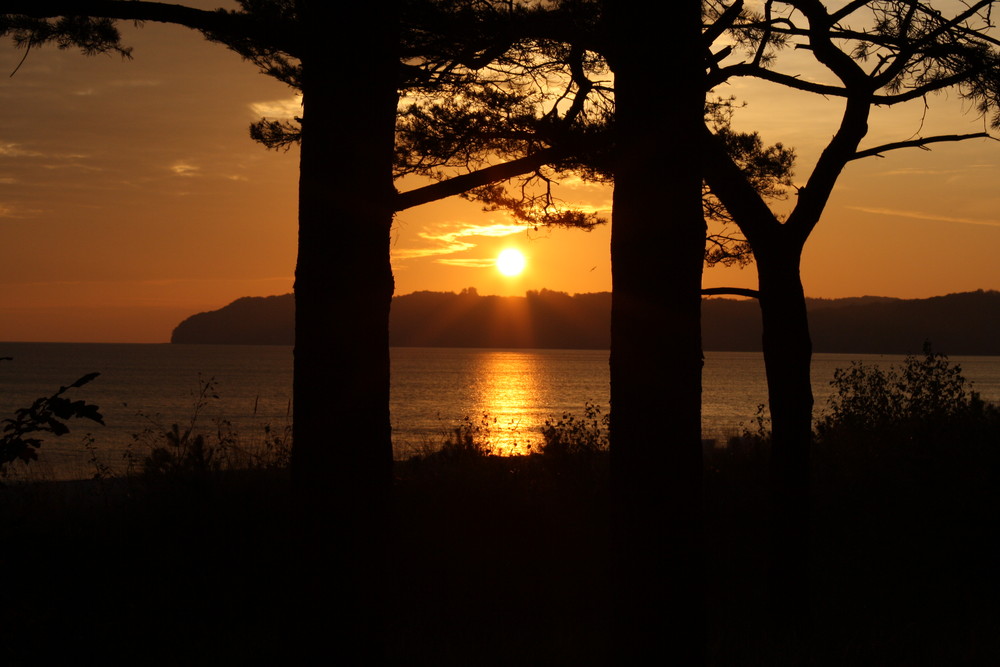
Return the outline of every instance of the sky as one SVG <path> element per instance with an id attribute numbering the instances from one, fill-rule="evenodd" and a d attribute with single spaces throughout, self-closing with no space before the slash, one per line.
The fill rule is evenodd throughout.
<path id="1" fill-rule="evenodd" d="M 123 25 L 126 43 L 135 48 L 132 60 L 44 48 L 25 54 L 5 41 L 0 49 L 0 341 L 105 342 L 167 342 L 174 325 L 191 314 L 221 307 L 239 297 L 290 293 L 295 265 L 297 150 L 271 152 L 249 140 L 248 125 L 263 115 L 275 117 L 297 113 L 299 103 L 291 89 L 265 76 L 231 52 L 183 28 L 146 23 L 141 29 Z M 895 152 L 850 164 L 804 252 L 802 276 L 807 296 L 830 298 L 869 295 L 921 298 L 974 289 L 1000 289 L 1000 141 L 977 140 Z M 454 198 L 399 213 L 394 223 L 392 249 L 397 295 L 420 290 L 455 291 L 474 286 L 481 294 L 517 295 L 542 288 L 577 293 L 610 290 L 609 224 L 591 231 L 527 229 L 498 212 L 485 213 L 475 204 Z M 748 102 L 735 116 L 737 128 L 758 130 L 766 140 L 796 148 L 796 182 L 804 181 L 824 142 L 835 132 L 841 103 L 767 84 L 739 81 L 715 92 Z M 951 94 L 874 115 L 864 147 L 926 134 L 983 131 L 983 121 Z M 610 216 L 611 189 L 571 181 L 563 185 L 567 198 Z M 704 286 L 755 287 L 756 273 L 750 269 L 707 269 Z M 528 260 L 524 273 L 511 277 L 496 271 L 494 257 L 509 246 L 519 248 Z M 420 184 L 407 180 L 397 185 L 403 190 Z M 211 8 L 220 2 L 190 3 Z"/>

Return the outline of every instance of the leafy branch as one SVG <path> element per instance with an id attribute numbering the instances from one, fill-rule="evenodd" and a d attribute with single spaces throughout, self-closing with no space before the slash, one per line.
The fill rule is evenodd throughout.
<path id="1" fill-rule="evenodd" d="M 37 450 L 41 447 L 43 435 L 61 436 L 69 432 L 69 427 L 63 422 L 75 418 L 86 418 L 103 425 L 103 417 L 100 413 L 98 406 L 79 400 L 74 401 L 62 396 L 68 389 L 81 387 L 100 375 L 95 372 L 83 376 L 68 386 L 64 386 L 50 396 L 38 398 L 30 406 L 16 410 L 13 417 L 2 420 L 0 432 L 0 472 L 9 463 L 19 459 L 26 463 L 37 459 Z"/>

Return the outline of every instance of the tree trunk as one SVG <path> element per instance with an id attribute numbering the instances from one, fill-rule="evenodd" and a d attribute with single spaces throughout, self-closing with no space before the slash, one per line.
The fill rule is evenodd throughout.
<path id="1" fill-rule="evenodd" d="M 702 120 L 704 98 L 700 54 L 700 3 L 691 1 L 672 5 L 670 26 L 651 19 L 647 9 L 635 3 L 606 3 L 612 44 L 609 59 L 615 74 L 617 148 L 612 223 L 611 448 L 616 538 L 616 650 L 622 664 L 669 657 L 678 664 L 704 663 L 701 524 L 702 508 L 700 289 L 705 237 L 697 140 Z M 653 85 L 665 63 L 669 63 L 670 86 Z"/>
<path id="2" fill-rule="evenodd" d="M 763 332 L 763 347 L 772 424 L 771 477 L 771 524 L 769 588 L 772 620 L 783 633 L 798 636 L 796 643 L 803 647 L 807 641 L 809 610 L 809 565 L 810 473 L 809 454 L 812 437 L 812 415 L 813 401 L 810 373 L 812 349 L 804 294 L 799 271 L 802 243 L 781 239 L 765 251 L 756 253 Z"/>
<path id="3" fill-rule="evenodd" d="M 355 5 L 320 10 L 313 22 L 324 26 L 311 35 L 316 47 L 303 62 L 303 131 L 300 167 L 298 260 L 295 279 L 294 433 L 292 471 L 296 485 L 307 493 L 332 494 L 349 501 L 359 493 L 381 492 L 390 478 L 392 455 L 389 413 L 389 365 L 388 332 L 389 310 L 394 287 L 389 255 L 394 192 L 392 167 L 396 105 L 396 50 L 392 43 L 393 29 L 387 4 L 378 2 L 378 12 Z M 329 34 L 334 25 L 347 27 L 355 38 Z M 366 44 L 360 55 L 351 43 Z M 360 60 L 365 66 L 348 66 Z"/>
<path id="4" fill-rule="evenodd" d="M 375 658 L 381 624 L 378 585 L 384 575 L 384 536 L 392 459 L 389 407 L 389 310 L 394 287 L 389 255 L 393 202 L 392 167 L 397 96 L 397 24 L 393 2 L 337 4 L 303 0 L 299 4 L 308 47 L 303 60 L 303 129 L 300 167 L 298 260 L 295 281 L 295 325 L 292 478 L 298 498 L 302 531 L 302 602 L 311 601 L 316 607 L 303 610 L 301 647 L 330 643 L 330 628 L 337 628 L 338 653 L 349 662 Z"/>

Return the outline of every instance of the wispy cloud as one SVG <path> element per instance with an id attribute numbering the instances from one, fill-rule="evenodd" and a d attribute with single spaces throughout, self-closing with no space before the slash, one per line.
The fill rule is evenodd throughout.
<path id="1" fill-rule="evenodd" d="M 27 209 L 16 206 L 13 206 L 0 203 L 0 219 L 6 219 L 19 220 L 28 219 L 36 216 L 43 212 L 43 211 L 36 209 Z"/>
<path id="2" fill-rule="evenodd" d="M 929 176 L 954 177 L 958 175 L 962 175 L 969 174 L 977 170 L 988 169 L 995 169 L 997 165 L 984 163 L 977 163 L 975 164 L 964 164 L 961 168 L 947 169 L 934 169 L 911 167 L 903 167 L 883 172 L 887 176 Z"/>
<path id="3" fill-rule="evenodd" d="M 66 154 L 62 155 L 53 155 L 47 156 L 48 159 L 61 160 L 65 160 L 65 162 L 48 163 L 41 165 L 41 168 L 48 170 L 76 170 L 92 172 L 98 172 L 105 171 L 104 167 L 91 164 L 85 164 L 79 161 L 89 159 L 90 156 L 79 154 Z"/>
<path id="4" fill-rule="evenodd" d="M 192 177 L 198 175 L 200 168 L 185 162 L 177 162 L 169 167 L 170 171 L 177 175 L 185 177 Z"/>
<path id="5" fill-rule="evenodd" d="M 474 248 L 476 244 L 468 243 L 456 244 L 446 247 L 439 247 L 419 248 L 392 250 L 392 256 L 397 259 L 413 259 L 426 257 L 430 257 L 458 252 Z"/>
<path id="6" fill-rule="evenodd" d="M 496 258 L 476 259 L 443 258 L 436 260 L 437 263 L 448 265 L 470 268 L 488 268 L 496 266 Z"/>
<path id="7" fill-rule="evenodd" d="M 419 236 L 426 239 L 449 243 L 460 242 L 459 239 L 470 237 L 503 237 L 526 231 L 525 225 L 516 224 L 506 224 L 500 223 L 488 225 L 477 225 L 462 223 L 459 228 L 435 234 L 422 231 Z"/>
<path id="8" fill-rule="evenodd" d="M 884 172 L 884 175 L 891 176 L 935 175 L 940 176 L 948 176 L 960 173 L 966 170 L 953 169 L 943 170 L 911 168 L 901 168 Z"/>
<path id="9" fill-rule="evenodd" d="M 585 179 L 575 174 L 569 174 L 564 176 L 560 176 L 558 180 L 558 185 L 570 188 L 581 189 L 585 188 L 592 189 L 599 189 L 608 187 L 607 183 L 602 183 Z"/>
<path id="10" fill-rule="evenodd" d="M 0 157 L 25 158 L 44 158 L 48 160 L 52 160 L 63 161 L 72 163 L 81 160 L 89 159 L 91 156 L 87 154 L 77 153 L 48 153 L 23 147 L 22 144 L 10 142 L 0 142 Z M 46 164 L 41 167 L 53 169 L 64 167 L 76 167 L 81 166 L 76 164 Z"/>
<path id="11" fill-rule="evenodd" d="M 81 88 L 72 92 L 73 95 L 86 97 L 99 95 L 106 92 L 110 89 L 148 88 L 160 86 L 163 81 L 150 79 L 130 79 L 128 80 L 117 80 L 109 81 L 99 87 L 90 86 L 85 88 Z"/>
<path id="12" fill-rule="evenodd" d="M 302 95 L 297 95 L 293 97 L 285 99 L 251 103 L 249 107 L 255 117 L 289 119 L 302 114 Z"/>
<path id="13" fill-rule="evenodd" d="M 271 276 L 236 278 L 167 278 L 122 280 L 118 279 L 96 280 L 57 280 L 20 282 L 16 284 L 31 287 L 55 288 L 73 286 L 81 286 L 96 287 L 112 285 L 117 286 L 129 285 L 140 287 L 173 287 L 183 285 L 225 285 L 272 284 L 277 283 L 279 291 L 284 290 L 290 290 L 294 277 L 290 275 L 284 276 Z M 15 284 L 12 282 L 0 282 L 0 285 Z M 287 284 L 287 288 L 282 284 Z"/>
<path id="14" fill-rule="evenodd" d="M 162 85 L 162 81 L 155 79 L 125 79 L 123 80 L 116 80 L 109 82 L 109 85 L 113 87 L 136 88 L 143 88 L 154 87 Z"/>
<path id="15" fill-rule="evenodd" d="M 939 215 L 925 212 L 881 208 L 854 206 L 848 206 L 846 208 L 872 214 L 940 222 L 1000 227 L 1000 220 L 988 220 Z"/>
<path id="16" fill-rule="evenodd" d="M 21 148 L 21 144 L 5 142 L 0 142 L 0 156 L 7 157 L 39 157 L 43 156 L 43 153 L 27 149 Z"/>
<path id="17" fill-rule="evenodd" d="M 393 257 L 398 260 L 444 256 L 475 249 L 478 244 L 471 239 L 478 238 L 497 238 L 525 232 L 525 225 L 499 223 L 488 225 L 480 225 L 465 223 L 444 223 L 437 226 L 437 231 L 425 231 L 418 233 L 419 237 L 434 244 L 427 247 L 399 249 L 392 252 Z M 481 267 L 492 266 L 496 260 L 490 259 L 436 259 L 438 263 L 460 266 Z"/>

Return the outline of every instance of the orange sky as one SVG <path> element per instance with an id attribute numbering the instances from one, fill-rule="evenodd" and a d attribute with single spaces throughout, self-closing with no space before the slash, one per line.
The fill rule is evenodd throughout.
<path id="1" fill-rule="evenodd" d="M 292 91 L 268 78 L 227 50 L 181 28 L 148 24 L 143 29 L 125 28 L 126 42 L 135 47 L 133 61 L 46 48 L 33 50 L 14 78 L 8 78 L 24 54 L 7 43 L 0 45 L 0 296 L 0 341 L 163 342 L 177 322 L 193 313 L 222 306 L 240 296 L 289 293 L 295 261 L 297 152 L 270 153 L 248 139 L 247 125 L 261 115 L 296 109 Z M 979 140 L 922 150 L 901 151 L 851 164 L 806 249 L 803 272 L 807 295 L 821 297 L 871 295 L 925 297 L 959 291 L 1000 288 L 1000 143 Z M 482 213 L 475 204 L 452 200 L 405 211 L 397 217 L 393 242 L 397 294 L 421 290 L 457 291 L 473 285 L 482 294 L 522 294 L 525 290 L 546 288 L 571 292 L 610 290 L 609 231 L 524 231 L 500 213 Z M 821 145 L 834 131 L 840 103 L 768 86 L 741 82 L 718 92 L 750 101 L 735 123 L 798 149 L 797 174 L 804 179 Z M 922 133 L 982 131 L 984 124 L 952 97 L 932 97 Z M 875 115 L 867 145 L 909 138 L 921 129 L 922 105 Z M 530 262 L 524 275 L 502 277 L 489 263 L 502 248 L 520 247 Z M 705 285 L 755 286 L 755 271 L 713 269 L 706 272 Z M 612 196 L 605 188 L 570 184 L 566 194 L 606 213 Z"/>

